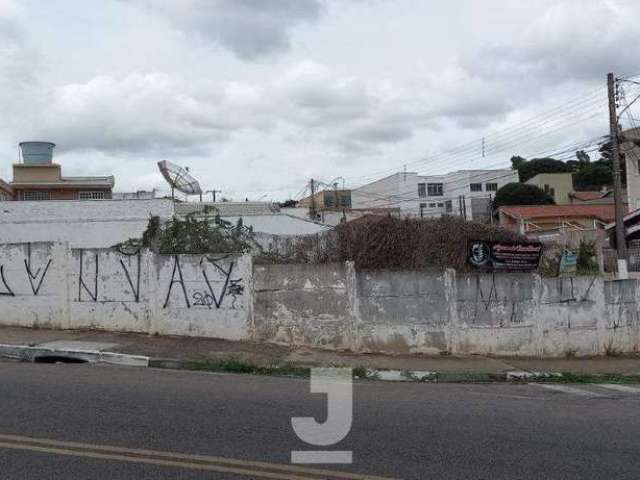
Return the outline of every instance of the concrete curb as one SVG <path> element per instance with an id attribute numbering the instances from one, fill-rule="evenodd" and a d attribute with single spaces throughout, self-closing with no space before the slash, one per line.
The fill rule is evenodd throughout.
<path id="1" fill-rule="evenodd" d="M 542 379 L 554 376 L 562 376 L 562 373 L 552 372 L 510 372 L 502 373 L 498 372 L 494 373 L 468 372 L 439 372 L 400 370 L 388 370 L 368 369 L 366 378 L 379 381 L 445 383 L 467 383 L 475 382 L 479 383 L 496 382 L 505 382 Z"/>
<path id="2" fill-rule="evenodd" d="M 57 357 L 81 361 L 91 363 L 101 363 L 115 365 L 126 366 L 149 367 L 149 357 L 138 355 L 132 355 L 119 353 L 94 350 L 66 349 L 58 349 L 36 346 L 0 344 L 0 357 L 8 358 L 28 362 L 36 362 L 39 358 L 48 357 Z"/>
<path id="3" fill-rule="evenodd" d="M 547 379 L 553 377 L 563 377 L 561 372 L 537 372 L 515 371 L 503 373 L 449 372 L 375 369 L 366 369 L 366 376 L 357 378 L 375 381 L 392 382 L 435 383 L 478 383 L 503 382 L 533 381 Z M 184 366 L 190 362 L 173 359 L 149 358 L 149 368 L 171 369 L 176 370 L 189 369 Z"/>

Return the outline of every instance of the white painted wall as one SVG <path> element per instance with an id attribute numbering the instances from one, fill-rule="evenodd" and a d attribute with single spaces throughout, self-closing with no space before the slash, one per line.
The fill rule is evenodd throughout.
<path id="1" fill-rule="evenodd" d="M 246 286 L 252 284 L 252 264 L 250 256 L 182 255 L 174 256 L 158 255 L 145 251 L 128 255 L 114 250 L 96 249 L 71 249 L 65 244 L 38 244 L 2 245 L 0 249 L 0 324 L 68 329 L 92 329 L 241 339 L 248 338 L 251 331 L 251 291 Z"/>
<path id="2" fill-rule="evenodd" d="M 0 243 L 53 242 L 69 243 L 73 248 L 107 248 L 131 238 L 141 238 L 151 216 L 158 216 L 162 219 L 169 219 L 173 216 L 174 204 L 170 199 L 154 199 L 152 200 L 136 200 L 52 201 L 32 202 L 26 201 L 4 202 L 0 205 Z"/>
<path id="3" fill-rule="evenodd" d="M 497 183 L 499 188 L 508 183 L 518 182 L 517 172 L 509 169 L 499 170 L 467 170 L 457 171 L 442 175 L 423 176 L 413 172 L 400 172 L 361 187 L 352 191 L 352 209 L 382 208 L 400 208 L 401 216 L 420 217 L 422 212 L 423 217 L 436 217 L 446 213 L 453 215 L 460 215 L 460 196 L 465 196 L 467 217 L 471 221 L 473 217 L 471 206 L 472 199 L 487 198 L 495 195 L 495 191 L 487 191 L 486 183 Z M 420 183 L 443 183 L 443 196 L 419 196 L 419 187 Z M 471 191 L 471 183 L 478 183 L 482 185 L 482 191 L 476 192 Z M 451 203 L 447 210 L 447 202 Z"/>

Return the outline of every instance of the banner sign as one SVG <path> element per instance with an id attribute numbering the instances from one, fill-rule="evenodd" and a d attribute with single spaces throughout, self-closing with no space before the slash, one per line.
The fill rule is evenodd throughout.
<path id="1" fill-rule="evenodd" d="M 561 260 L 559 266 L 559 274 L 575 274 L 577 271 L 577 265 L 578 255 L 574 252 L 565 250 L 562 255 Z"/>
<path id="2" fill-rule="evenodd" d="M 469 264 L 478 269 L 493 271 L 531 271 L 538 268 L 542 254 L 543 248 L 542 244 L 538 242 L 523 242 L 475 241 L 470 241 L 468 247 L 468 260 Z"/>

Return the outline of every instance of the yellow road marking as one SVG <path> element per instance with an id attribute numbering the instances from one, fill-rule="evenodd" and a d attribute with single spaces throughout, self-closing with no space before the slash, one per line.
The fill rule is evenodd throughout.
<path id="1" fill-rule="evenodd" d="M 195 455 L 149 450 L 80 443 L 11 435 L 0 434 L 0 448 L 30 451 L 62 455 L 150 464 L 161 466 L 185 468 L 195 470 L 202 470 L 253 476 L 258 478 L 288 480 L 328 480 L 333 479 L 356 480 L 395 480 L 390 478 L 370 475 L 300 467 L 289 465 L 201 455 Z"/>

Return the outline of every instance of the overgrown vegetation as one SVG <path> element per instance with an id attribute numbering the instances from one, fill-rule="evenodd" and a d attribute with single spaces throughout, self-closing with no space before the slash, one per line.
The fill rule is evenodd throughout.
<path id="1" fill-rule="evenodd" d="M 599 274 L 599 267 L 597 259 L 596 245 L 596 241 L 581 241 L 578 250 L 577 269 L 577 273 L 581 275 L 595 275 Z"/>
<path id="2" fill-rule="evenodd" d="M 191 214 L 183 218 L 175 217 L 162 225 L 157 217 L 152 217 L 141 239 L 131 239 L 114 247 L 125 253 L 144 247 L 156 252 L 166 254 L 197 254 L 214 252 L 219 253 L 245 253 L 256 249 L 257 245 L 253 238 L 252 228 L 244 226 L 241 217 L 235 225 L 222 219 L 213 208 L 208 207 L 203 214 Z"/>
<path id="3" fill-rule="evenodd" d="M 159 253 L 184 253 L 195 254 L 212 252 L 221 253 L 232 253 L 249 252 L 254 244 L 252 240 L 252 228 L 244 226 L 241 217 L 235 225 L 222 219 L 217 215 L 209 215 L 207 211 L 201 219 L 192 214 L 188 215 L 183 219 L 175 217 L 160 228 L 158 236 Z"/>
<path id="4" fill-rule="evenodd" d="M 521 183 L 509 183 L 498 189 L 493 203 L 494 207 L 513 205 L 547 205 L 555 203 L 554 199 L 548 194 L 537 186 Z"/>
<path id="5" fill-rule="evenodd" d="M 339 261 L 355 261 L 356 269 L 405 269 L 412 270 L 453 268 L 461 270 L 466 268 L 468 240 L 508 241 L 523 240 L 520 235 L 494 226 L 477 222 L 471 222 L 455 217 L 422 220 L 387 217 L 367 217 L 337 226 Z"/>
<path id="6" fill-rule="evenodd" d="M 281 237 L 275 236 L 271 237 L 268 245 L 264 247 L 262 251 L 254 257 L 254 262 L 259 263 L 288 263 L 292 264 L 301 263 L 331 263 L 340 261 L 337 248 L 337 232 L 333 231 L 328 231 L 320 234 L 290 237 Z"/>
<path id="7" fill-rule="evenodd" d="M 563 372 L 562 375 L 552 375 L 544 377 L 538 377 L 525 380 L 528 382 L 545 383 L 579 384 L 636 384 L 640 383 L 640 376 L 636 375 L 612 374 L 583 374 L 579 373 Z"/>
<path id="8" fill-rule="evenodd" d="M 267 365 L 260 365 L 252 361 L 236 356 L 231 356 L 223 359 L 191 360 L 184 361 L 179 364 L 168 367 L 158 365 L 157 368 L 178 368 L 195 371 L 216 372 L 269 376 L 277 376 L 303 378 L 310 378 L 310 366 L 291 363 L 283 363 Z M 353 378 L 358 379 L 363 379 L 367 378 L 367 369 L 361 366 L 357 366 L 353 368 Z"/>
<path id="9" fill-rule="evenodd" d="M 575 160 L 562 161 L 551 158 L 536 158 L 528 160 L 520 156 L 511 157 L 512 168 L 518 171 L 520 182 L 524 182 L 541 173 L 572 173 L 573 185 L 576 190 L 598 190 L 613 185 L 612 160 L 612 147 L 611 142 L 605 142 L 598 151 L 599 158 L 593 161 L 585 151 L 577 151 Z M 625 153 L 624 149 L 620 152 L 621 160 L 621 178 L 623 186 L 626 185 L 626 170 Z M 631 142 L 640 147 L 640 140 L 622 138 L 622 142 Z"/>
<path id="10" fill-rule="evenodd" d="M 553 244 L 545 246 L 545 250 L 539 270 L 541 275 L 547 277 L 555 277 L 559 275 L 560 265 L 562 255 L 565 249 L 577 252 L 577 262 L 575 275 L 584 276 L 600 275 L 600 269 L 597 257 L 597 248 L 595 240 L 587 240 L 581 239 L 578 247 L 567 245 L 561 245 Z"/>

